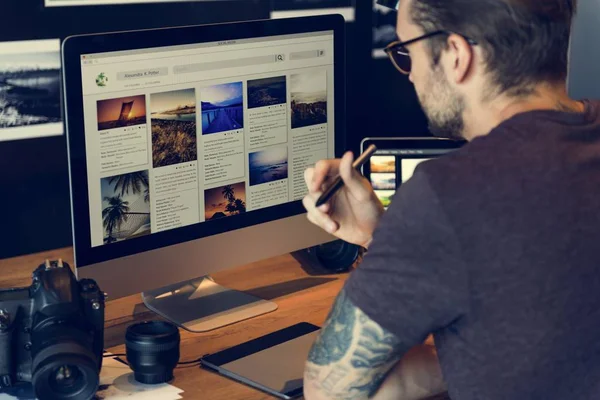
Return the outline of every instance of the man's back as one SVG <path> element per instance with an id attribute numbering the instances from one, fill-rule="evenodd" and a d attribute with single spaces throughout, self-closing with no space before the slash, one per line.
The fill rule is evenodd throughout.
<path id="1" fill-rule="evenodd" d="M 518 115 L 503 123 L 488 135 L 474 140 L 462 150 L 440 159 L 422 164 L 411 181 L 401 189 L 386 219 L 375 239 L 373 251 L 348 282 L 347 291 L 353 302 L 373 319 L 405 340 L 414 340 L 427 329 L 434 330 L 441 364 L 451 397 L 460 399 L 600 399 L 600 103 L 587 103 L 586 115 L 547 111 L 538 111 Z M 408 335 L 400 323 L 423 328 Z M 399 261 L 389 266 L 391 256 Z M 427 303 L 421 307 L 412 301 Z"/>

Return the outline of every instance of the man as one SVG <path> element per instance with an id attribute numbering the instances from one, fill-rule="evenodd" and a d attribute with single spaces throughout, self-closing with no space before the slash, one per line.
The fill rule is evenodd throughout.
<path id="1" fill-rule="evenodd" d="M 352 274 L 338 298 L 310 354 L 305 373 L 306 399 L 416 399 L 447 390 L 451 399 L 600 399 L 600 102 L 578 102 L 568 98 L 565 85 L 571 21 L 576 0 L 400 0 L 397 33 L 402 41 L 387 48 L 397 68 L 408 74 L 430 123 L 431 131 L 440 135 L 465 137 L 470 143 L 452 154 L 420 164 L 413 177 L 401 187 L 385 215 L 369 184 L 351 167 L 352 153 L 339 160 L 321 161 L 304 175 L 310 192 L 304 200 L 309 220 L 345 240 L 369 248 L 364 261 Z M 328 177 L 339 172 L 346 184 L 331 202 L 316 210 L 315 203 Z M 429 334 L 434 334 L 436 348 L 422 344 Z"/>

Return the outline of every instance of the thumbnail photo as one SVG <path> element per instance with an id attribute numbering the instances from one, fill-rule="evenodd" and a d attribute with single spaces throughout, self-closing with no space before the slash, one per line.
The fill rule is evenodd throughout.
<path id="1" fill-rule="evenodd" d="M 322 124 L 327 122 L 327 70 L 317 70 L 291 76 L 291 95 L 292 129 L 315 125 Z"/>
<path id="2" fill-rule="evenodd" d="M 236 183 L 206 190 L 204 194 L 205 204 L 205 220 L 212 220 L 239 214 L 246 212 L 246 187 L 245 182 Z"/>
<path id="3" fill-rule="evenodd" d="M 287 90 L 286 79 L 285 75 L 280 77 L 276 77 L 254 80 L 250 80 L 247 82 L 248 90 L 248 108 L 251 109 L 274 105 L 285 104 L 287 101 Z"/>
<path id="4" fill-rule="evenodd" d="M 60 40 L 41 40 L 37 41 L 5 42 L 0 44 L 0 141 L 62 134 L 60 86 Z M 35 130 L 29 129 L 33 126 L 37 126 Z M 24 127 L 28 129 L 18 129 Z"/>
<path id="5" fill-rule="evenodd" d="M 146 102 L 145 95 L 134 96 L 97 101 L 98 125 L 98 131 L 123 127 L 146 124 Z"/>
<path id="6" fill-rule="evenodd" d="M 153 164 L 155 168 L 197 160 L 196 112 L 196 100 L 194 88 L 151 94 L 150 99 L 151 112 L 152 144 Z"/>
<path id="7" fill-rule="evenodd" d="M 202 130 L 203 134 L 210 134 L 234 130 L 243 128 L 243 82 L 237 82 L 235 83 L 221 84 L 201 89 L 202 123 Z"/>
<path id="8" fill-rule="evenodd" d="M 377 197 L 378 197 L 382 204 L 386 209 L 390 206 L 392 201 L 395 194 L 395 190 L 375 190 L 375 193 Z"/>
<path id="9" fill-rule="evenodd" d="M 103 178 L 101 180 L 102 210 L 102 216 L 104 232 L 104 243 L 106 244 L 151 234 L 150 200 L 148 170 L 140 171 Z"/>
<path id="10" fill-rule="evenodd" d="M 396 190 L 396 174 L 392 173 L 371 173 L 370 178 L 373 189 L 378 190 Z"/>
<path id="11" fill-rule="evenodd" d="M 396 160 L 395 156 L 372 156 L 370 162 L 370 169 L 371 173 L 396 173 Z"/>
<path id="12" fill-rule="evenodd" d="M 288 178 L 288 148 L 286 146 L 267 149 L 249 154 L 250 186 L 252 186 Z"/>

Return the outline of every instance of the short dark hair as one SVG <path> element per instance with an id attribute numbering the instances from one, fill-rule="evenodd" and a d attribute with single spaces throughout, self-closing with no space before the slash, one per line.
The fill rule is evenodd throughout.
<path id="1" fill-rule="evenodd" d="M 438 30 L 445 30 L 455 32 L 475 40 L 482 47 L 487 68 L 499 92 L 517 95 L 527 93 L 534 84 L 547 81 L 558 82 L 566 79 L 568 68 L 568 53 L 572 21 L 576 8 L 576 0 L 413 0 L 410 13 L 413 21 L 427 32 Z M 442 51 L 448 47 L 447 37 L 441 36 L 430 40 L 434 64 L 438 64 Z"/>

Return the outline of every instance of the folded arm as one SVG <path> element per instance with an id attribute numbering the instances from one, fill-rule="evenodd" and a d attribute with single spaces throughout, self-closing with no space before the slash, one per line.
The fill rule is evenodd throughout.
<path id="1" fill-rule="evenodd" d="M 435 350 L 431 348 L 415 348 L 409 352 L 410 345 L 403 343 L 394 335 L 387 331 L 352 304 L 343 290 L 338 297 L 326 323 L 312 349 L 306 366 L 304 380 L 305 396 L 306 400 L 337 399 L 349 400 L 375 398 L 419 398 L 423 395 L 439 393 L 443 388 L 443 382 L 435 354 Z M 404 361 L 398 362 L 406 353 Z"/>

